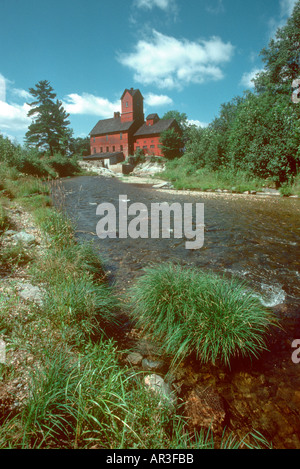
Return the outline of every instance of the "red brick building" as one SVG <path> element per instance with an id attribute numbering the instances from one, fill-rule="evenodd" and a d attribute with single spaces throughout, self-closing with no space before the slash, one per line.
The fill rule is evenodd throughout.
<path id="1" fill-rule="evenodd" d="M 102 159 L 122 154 L 124 159 L 133 154 L 137 149 L 142 149 L 144 153 L 150 155 L 163 156 L 160 144 L 160 134 L 165 130 L 174 128 L 180 133 L 180 129 L 175 119 L 160 119 L 157 114 L 150 114 L 145 121 L 143 107 L 143 97 L 138 89 L 126 89 L 121 97 L 121 113 L 115 112 L 114 117 L 109 119 L 99 120 L 90 133 L 90 139 L 91 157 L 94 159 Z"/>

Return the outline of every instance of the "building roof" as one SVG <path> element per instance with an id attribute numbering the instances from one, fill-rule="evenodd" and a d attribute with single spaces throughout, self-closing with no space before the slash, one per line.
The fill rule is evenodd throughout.
<path id="1" fill-rule="evenodd" d="M 141 94 L 140 90 L 139 89 L 135 89 L 131 88 L 132 89 L 125 89 L 121 97 L 121 101 L 123 97 L 126 92 L 128 92 L 133 96 L 138 93 L 143 97 Z"/>
<path id="2" fill-rule="evenodd" d="M 99 160 L 106 159 L 114 157 L 119 156 L 124 158 L 123 152 L 108 152 L 106 153 L 98 153 L 86 156 L 83 157 L 83 160 Z"/>
<path id="3" fill-rule="evenodd" d="M 154 124 L 150 126 L 145 123 L 140 127 L 134 135 L 135 136 L 146 136 L 150 135 L 159 134 L 164 131 L 167 130 L 173 126 L 175 122 L 177 121 L 173 118 L 169 119 L 161 119 L 157 122 Z"/>
<path id="4" fill-rule="evenodd" d="M 153 114 L 149 114 L 146 119 L 146 120 L 151 119 L 159 118 L 158 114 L 156 113 L 151 113 Z"/>
<path id="5" fill-rule="evenodd" d="M 101 120 L 99 120 L 97 124 L 95 126 L 90 133 L 91 136 L 96 135 L 103 135 L 118 132 L 128 131 L 130 128 L 134 123 L 134 121 L 126 122 L 121 122 L 121 117 L 115 117 L 117 118 L 112 118 Z"/>

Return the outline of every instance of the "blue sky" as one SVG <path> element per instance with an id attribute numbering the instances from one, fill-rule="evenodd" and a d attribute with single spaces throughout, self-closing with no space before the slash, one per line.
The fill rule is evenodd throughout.
<path id="1" fill-rule="evenodd" d="M 259 52 L 266 46 L 278 27 L 284 25 L 292 10 L 296 0 L 203 0 L 50 0 L 0 0 L 0 133 L 22 142 L 30 120 L 27 115 L 31 98 L 27 90 L 41 80 L 48 80 L 67 111 L 75 136 L 86 137 L 99 119 L 112 117 L 114 111 L 120 110 L 120 98 L 125 88 L 139 88 L 144 98 L 145 115 L 155 112 L 162 116 L 166 111 L 174 109 L 187 114 L 189 120 L 204 126 L 217 116 L 221 105 L 251 88 L 250 78 L 263 67 Z"/>

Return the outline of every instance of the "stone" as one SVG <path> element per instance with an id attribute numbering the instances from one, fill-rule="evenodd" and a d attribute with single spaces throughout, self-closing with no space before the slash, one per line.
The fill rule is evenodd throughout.
<path id="1" fill-rule="evenodd" d="M 41 290 L 39 287 L 31 285 L 30 283 L 19 284 L 19 289 L 18 293 L 20 297 L 26 300 L 34 302 L 41 306 L 43 305 L 43 295 Z"/>
<path id="2" fill-rule="evenodd" d="M 172 184 L 169 182 L 164 182 L 162 183 L 161 183 L 153 185 L 153 188 L 173 188 Z"/>
<path id="3" fill-rule="evenodd" d="M 153 375 L 148 375 L 144 378 L 144 382 L 147 387 L 154 392 L 160 397 L 160 405 L 166 404 L 172 407 L 176 405 L 177 399 L 175 393 L 170 385 L 164 381 L 162 377 L 156 374 L 151 374 Z"/>
<path id="4" fill-rule="evenodd" d="M 35 243 L 35 238 L 34 236 L 30 234 L 25 232 L 26 231 L 22 231 L 20 232 L 15 234 L 11 237 L 16 241 L 19 241 L 27 245 L 31 245 L 31 244 Z"/>
<path id="5" fill-rule="evenodd" d="M 164 364 L 162 361 L 154 361 L 147 359 L 143 359 L 142 361 L 142 365 L 143 369 L 149 371 L 153 371 L 158 370 L 162 368 Z"/>
<path id="6" fill-rule="evenodd" d="M 135 365 L 140 365 L 142 363 L 143 357 L 140 353 L 134 352 L 133 352 L 129 354 L 126 359 L 130 364 Z"/>
<path id="7" fill-rule="evenodd" d="M 190 428 L 209 428 L 214 431 L 221 430 L 225 417 L 225 412 L 222 400 L 218 394 L 210 387 L 200 386 L 196 386 L 189 395 L 185 405 L 185 412 L 188 419 L 188 424 Z"/>

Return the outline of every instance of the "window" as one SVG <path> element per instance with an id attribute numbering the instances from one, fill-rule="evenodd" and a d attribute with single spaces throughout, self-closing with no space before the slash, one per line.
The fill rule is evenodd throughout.
<path id="1" fill-rule="evenodd" d="M 155 145 L 150 145 L 150 148 L 155 148 Z"/>
<path id="2" fill-rule="evenodd" d="M 115 146 L 113 146 L 112 149 L 113 152 L 115 152 Z"/>
<path id="3" fill-rule="evenodd" d="M 100 153 L 104 152 L 103 151 L 103 147 L 100 147 Z"/>
<path id="4" fill-rule="evenodd" d="M 120 151 L 123 151 L 123 145 L 120 145 Z"/>
<path id="5" fill-rule="evenodd" d="M 142 149 L 147 149 L 147 145 L 142 147 L 144 148 Z"/>
<path id="6" fill-rule="evenodd" d="M 136 150 L 139 150 L 140 148 L 140 146 L 136 146 Z"/>
<path id="7" fill-rule="evenodd" d="M 120 134 L 120 140 L 122 140 L 122 131 Z"/>
<path id="8" fill-rule="evenodd" d="M 94 146 L 94 154 L 96 154 L 96 148 Z"/>
<path id="9" fill-rule="evenodd" d="M 106 135 L 106 141 L 108 141 L 108 135 Z"/>
<path id="10" fill-rule="evenodd" d="M 128 101 L 126 101 L 126 105 L 125 103 L 126 108 L 128 108 Z"/>
<path id="11" fill-rule="evenodd" d="M 106 147 L 106 151 L 108 154 L 109 151 L 109 147 Z"/>
<path id="12" fill-rule="evenodd" d="M 93 137 L 93 141 L 95 144 L 95 137 Z"/>

